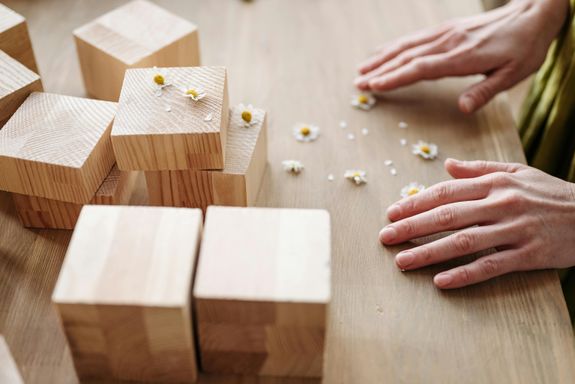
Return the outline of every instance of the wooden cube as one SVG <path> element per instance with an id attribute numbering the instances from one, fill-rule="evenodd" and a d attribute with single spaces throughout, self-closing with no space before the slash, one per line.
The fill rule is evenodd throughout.
<path id="1" fill-rule="evenodd" d="M 16 364 L 12 356 L 4 338 L 1 334 L 0 337 L 0 383 L 13 384 L 23 384 L 24 382 Z"/>
<path id="2" fill-rule="evenodd" d="M 78 376 L 82 379 L 111 379 L 160 382 L 195 382 L 197 375 L 191 308 L 191 289 L 202 224 L 201 210 L 178 208 L 85 206 L 82 211 L 67 252 L 53 296 L 53 301 L 62 321 Z"/>
<path id="3" fill-rule="evenodd" d="M 116 111 L 116 103 L 44 93 L 35 93 L 30 95 L 0 131 L 0 189 L 16 193 L 81 204 L 89 203 L 99 187 L 109 173 L 114 164 L 114 155 L 110 138 L 111 125 Z"/>
<path id="4" fill-rule="evenodd" d="M 306 377 L 321 377 L 327 308 L 330 299 L 330 221 L 328 212 L 319 210 L 219 207 L 208 208 L 194 291 L 194 298 L 202 369 L 206 372 Z"/>
<path id="5" fill-rule="evenodd" d="M 112 130 L 112 140 L 118 165 L 121 170 L 172 170 L 195 169 L 222 169 L 224 165 L 226 138 L 229 117 L 226 68 L 222 67 L 189 67 L 185 68 L 164 68 L 165 76 L 172 85 L 164 88 L 158 97 L 158 86 L 153 80 L 158 71 L 152 68 L 142 69 L 129 69 L 126 73 L 117 115 Z M 185 96 L 179 87 L 192 87 L 203 89 L 207 94 L 202 100 L 195 101 Z"/>
<path id="6" fill-rule="evenodd" d="M 2 4 L 0 4 L 0 49 L 35 73 L 39 73 L 36 63 L 31 43 L 25 18 Z"/>
<path id="7" fill-rule="evenodd" d="M 200 60 L 198 30 L 195 25 L 179 17 L 148 1 L 137 0 L 129 3 L 114 10 L 75 30 L 74 35 L 86 91 L 92 97 L 116 102 L 119 97 L 126 69 L 140 67 L 199 66 Z"/>
<path id="8" fill-rule="evenodd" d="M 265 111 L 258 109 L 253 110 L 253 125 L 246 129 L 241 116 L 242 110 L 237 106 L 230 111 L 230 122 L 227 132 L 225 167 L 220 171 L 179 170 L 173 171 L 145 171 L 150 205 L 188 207 L 205 209 L 210 205 L 239 206 L 251 206 L 255 204 L 257 196 L 265 171 L 267 160 L 267 124 Z"/>
<path id="9" fill-rule="evenodd" d="M 24 227 L 32 228 L 55 229 L 74 229 L 83 205 L 38 197 L 19 194 L 13 194 L 13 198 L 19 218 Z M 90 202 L 90 204 L 97 205 L 128 205 L 132 194 L 137 177 L 137 172 L 130 172 L 120 171 L 115 166 L 106 178 Z"/>
<path id="10" fill-rule="evenodd" d="M 39 76 L 17 61 L 2 51 L 0 51 L 0 129 L 20 106 L 30 94 L 31 92 L 44 90 Z"/>

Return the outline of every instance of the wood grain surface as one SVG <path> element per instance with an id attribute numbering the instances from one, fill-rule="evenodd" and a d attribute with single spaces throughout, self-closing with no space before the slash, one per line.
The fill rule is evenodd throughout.
<path id="1" fill-rule="evenodd" d="M 384 248 L 377 242 L 377 233 L 385 223 L 385 208 L 399 197 L 400 188 L 414 179 L 428 185 L 448 178 L 440 162 L 448 156 L 469 159 L 525 161 L 505 96 L 500 97 L 479 113 L 468 117 L 457 112 L 456 97 L 474 79 L 458 79 L 425 83 L 388 95 L 368 114 L 350 108 L 349 103 L 357 63 L 381 43 L 422 27 L 429 27 L 447 19 L 481 12 L 477 0 L 353 0 L 257 0 L 251 3 L 236 1 L 164 0 L 157 3 L 199 25 L 204 64 L 227 66 L 231 105 L 250 102 L 269 112 L 269 166 L 258 201 L 259 206 L 328 208 L 333 220 L 333 284 L 326 342 L 325 383 L 488 383 L 571 383 L 575 381 L 573 334 L 556 273 L 549 271 L 512 274 L 474 287 L 446 292 L 436 290 L 431 281 L 433 274 L 450 266 L 444 265 L 401 274 L 392 258 L 403 247 Z M 27 231 L 19 224 L 8 195 L 0 193 L 0 326 L 27 383 L 77 383 L 67 346 L 49 299 L 70 237 L 63 231 Z M 89 2 L 78 0 L 4 1 L 27 17 L 45 87 L 48 91 L 80 96 L 85 94 L 71 36 L 72 30 L 124 2 L 117 0 Z M 398 143 L 403 136 L 410 142 L 423 138 L 439 144 L 440 160 L 423 163 Z M 203 375 L 199 382 L 213 384 L 280 384 L 304 382 L 295 380 Z M 290 128 L 299 120 L 318 124 L 323 132 L 313 144 L 295 142 Z M 362 166 L 368 173 L 369 183 L 359 188 L 341 177 L 344 170 Z M 295 178 L 283 171 L 280 161 L 296 158 L 306 165 L 304 172 Z M 383 161 L 391 158 L 397 166 L 398 176 L 391 176 Z M 132 202 L 145 203 L 142 183 Z M 340 119 L 349 122 L 346 131 L 338 127 Z M 402 119 L 410 125 L 406 130 L 396 127 Z M 358 133 L 363 126 L 369 129 L 368 137 Z M 326 178 L 330 172 L 337 178 L 331 184 Z M 355 133 L 356 140 L 347 140 L 346 133 Z"/>
<path id="2" fill-rule="evenodd" d="M 0 334 L 0 382 L 8 384 L 23 384 L 24 382 L 21 376 L 17 366 L 12 356 L 9 348 L 3 336 Z"/>
<path id="3" fill-rule="evenodd" d="M 26 19 L 21 15 L 0 3 L 0 49 L 24 65 L 33 72 L 38 72 L 37 66 L 29 35 Z"/>

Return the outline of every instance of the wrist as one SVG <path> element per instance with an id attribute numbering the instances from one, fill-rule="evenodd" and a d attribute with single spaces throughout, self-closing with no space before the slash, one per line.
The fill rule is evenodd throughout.
<path id="1" fill-rule="evenodd" d="M 539 16 L 539 20 L 546 26 L 554 26 L 556 31 L 555 36 L 564 24 L 570 11 L 570 0 L 526 0 L 530 2 L 535 12 Z"/>

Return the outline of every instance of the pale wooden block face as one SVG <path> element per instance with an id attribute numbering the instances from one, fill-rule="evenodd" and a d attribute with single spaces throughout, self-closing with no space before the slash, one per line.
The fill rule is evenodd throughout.
<path id="1" fill-rule="evenodd" d="M 25 18 L 0 3 L 0 50 L 5 52 L 13 58 L 21 63 L 34 72 L 38 72 L 32 48 Z"/>
<path id="2" fill-rule="evenodd" d="M 114 157 L 110 138 L 111 124 L 116 111 L 116 103 L 105 102 L 45 93 L 32 93 L 10 119 L 0 132 L 0 189 L 17 193 L 76 203 L 86 203 L 90 201 L 114 164 Z"/>
<path id="3" fill-rule="evenodd" d="M 0 51 L 0 129 L 24 101 L 31 92 L 37 92 L 42 91 L 42 84 L 39 76 L 11 57 L 2 51 Z"/>
<path id="4" fill-rule="evenodd" d="M 24 382 L 21 376 L 15 361 L 13 357 L 3 336 L 0 334 L 0 383 L 19 384 L 23 384 Z"/>
<path id="5" fill-rule="evenodd" d="M 154 76 L 158 71 L 152 68 L 127 70 L 119 103 L 119 109 L 112 131 L 112 139 L 119 168 L 123 170 L 173 170 L 196 169 L 223 169 L 229 115 L 228 110 L 227 77 L 225 67 L 187 67 L 185 68 L 165 68 L 167 81 L 175 85 L 164 88 L 160 97 L 157 96 L 157 86 L 153 81 Z M 206 97 L 196 102 L 185 96 L 179 86 L 201 88 L 207 93 Z M 210 121 L 205 121 L 208 114 L 212 117 Z M 167 105 L 171 111 L 166 111 Z"/>

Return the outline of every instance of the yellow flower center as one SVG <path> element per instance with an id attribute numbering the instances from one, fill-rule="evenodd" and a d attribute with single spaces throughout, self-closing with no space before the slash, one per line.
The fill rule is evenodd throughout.
<path id="1" fill-rule="evenodd" d="M 248 123 L 250 123 L 252 119 L 252 114 L 251 112 L 246 110 L 247 111 L 243 111 L 241 115 L 242 120 Z"/>
<path id="2" fill-rule="evenodd" d="M 300 128 L 300 133 L 304 136 L 309 136 L 311 132 L 311 129 L 309 127 L 305 126 L 305 127 Z"/>
<path id="3" fill-rule="evenodd" d="M 430 154 L 431 150 L 429 146 L 427 145 L 421 145 L 420 148 L 421 151 L 426 154 Z"/>
<path id="4" fill-rule="evenodd" d="M 186 91 L 186 95 L 190 95 L 194 97 L 194 98 L 198 97 L 199 93 L 194 89 L 189 89 Z"/>
<path id="5" fill-rule="evenodd" d="M 359 95 L 357 99 L 359 103 L 364 104 L 368 104 L 369 100 L 369 98 L 365 95 Z"/>
<path id="6" fill-rule="evenodd" d="M 352 176 L 355 178 L 357 178 L 361 177 L 361 173 L 359 172 L 354 172 Z"/>
<path id="7" fill-rule="evenodd" d="M 415 187 L 411 187 L 407 192 L 407 195 L 410 196 L 414 195 L 420 192 L 419 188 Z"/>
<path id="8" fill-rule="evenodd" d="M 156 74 L 153 79 L 156 84 L 161 85 L 165 85 L 165 80 L 164 76 L 160 74 Z"/>

